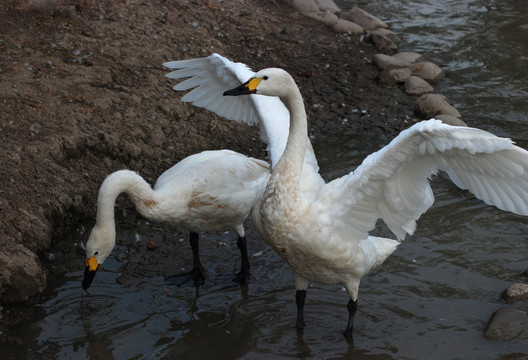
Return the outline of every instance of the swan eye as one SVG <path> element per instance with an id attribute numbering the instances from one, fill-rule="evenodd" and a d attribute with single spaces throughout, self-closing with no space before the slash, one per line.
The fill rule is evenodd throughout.
<path id="1" fill-rule="evenodd" d="M 99 253 L 99 251 L 95 251 L 94 254 L 94 255 L 98 255 Z"/>
<path id="2" fill-rule="evenodd" d="M 263 80 L 267 80 L 268 78 L 268 76 L 264 76 L 263 79 Z"/>

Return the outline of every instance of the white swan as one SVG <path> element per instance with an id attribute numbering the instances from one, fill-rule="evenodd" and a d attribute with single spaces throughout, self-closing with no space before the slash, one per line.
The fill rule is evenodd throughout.
<path id="1" fill-rule="evenodd" d="M 227 119 L 252 125 L 259 124 L 261 137 L 268 146 L 268 152 L 272 168 L 278 162 L 285 148 L 289 130 L 289 113 L 283 102 L 277 97 L 262 96 L 242 97 L 223 97 L 222 93 L 240 84 L 255 74 L 245 64 L 233 62 L 218 54 L 213 54 L 209 57 L 167 62 L 163 64 L 167 68 L 175 70 L 165 75 L 172 79 L 187 79 L 175 85 L 173 89 L 178 91 L 191 90 L 180 99 L 184 102 L 189 102 L 196 106 L 205 108 Z M 304 160 L 303 174 L 305 179 L 303 184 L 308 192 L 311 187 L 321 185 L 322 179 L 318 176 L 311 176 L 311 174 L 318 174 L 319 169 L 311 142 L 306 139 L 306 150 Z M 312 185 L 308 179 L 316 183 Z"/>
<path id="2" fill-rule="evenodd" d="M 239 236 L 237 243 L 242 256 L 241 269 L 234 280 L 244 283 L 249 275 L 249 264 L 243 223 L 249 214 L 257 198 L 262 192 L 270 176 L 268 163 L 228 150 L 217 150 L 198 153 L 185 158 L 161 175 L 153 188 L 137 173 L 127 170 L 116 171 L 108 176 L 103 182 L 99 190 L 96 221 L 86 245 L 86 267 L 82 287 L 86 290 L 92 282 L 98 268 L 110 254 L 116 243 L 114 208 L 117 197 L 123 192 L 128 194 L 140 214 L 151 220 L 167 223 L 190 230 L 190 241 L 193 253 L 193 268 L 191 272 L 196 282 L 204 279 L 203 267 L 200 262 L 198 247 L 198 233 L 209 230 L 217 230 L 227 227 L 233 228 Z"/>
<path id="3" fill-rule="evenodd" d="M 347 175 L 326 184 L 311 166 L 306 169 L 305 154 L 307 146 L 307 121 L 302 96 L 292 77 L 285 70 L 271 68 L 259 71 L 245 83 L 223 95 L 259 94 L 279 97 L 290 112 L 291 122 L 286 147 L 274 167 L 265 191 L 253 208 L 253 219 L 258 231 L 277 253 L 281 255 L 293 269 L 295 279 L 297 310 L 297 328 L 304 328 L 303 311 L 307 288 L 310 281 L 328 284 L 342 284 L 350 297 L 348 304 L 349 317 L 344 336 L 352 338 L 360 279 L 383 261 L 398 247 L 399 241 L 368 235 L 381 217 L 400 242 L 408 234 L 412 234 L 416 227 L 416 221 L 435 201 L 429 182 L 430 176 L 443 169 L 460 188 L 468 189 L 480 199 L 501 209 L 528 216 L 528 152 L 516 146 L 508 139 L 497 137 L 485 131 L 467 127 L 453 127 L 436 120 L 421 122 L 402 132 L 388 145 L 379 151 L 368 156 L 356 170 Z"/>

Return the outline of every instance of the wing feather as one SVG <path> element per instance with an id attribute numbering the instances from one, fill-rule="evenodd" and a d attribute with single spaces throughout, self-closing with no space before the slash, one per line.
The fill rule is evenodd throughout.
<path id="1" fill-rule="evenodd" d="M 217 54 L 213 54 L 208 57 L 167 62 L 162 65 L 173 70 L 166 75 L 167 78 L 176 79 L 186 79 L 172 87 L 177 91 L 191 90 L 180 99 L 184 102 L 189 102 L 196 106 L 205 108 L 227 119 L 252 125 L 259 124 L 262 141 L 267 144 L 272 166 L 278 162 L 285 148 L 289 132 L 289 113 L 285 106 L 279 98 L 259 95 L 231 97 L 224 97 L 222 92 L 233 88 L 246 81 L 255 74 L 249 67 L 242 63 L 235 63 Z M 301 186 L 308 188 L 321 185 L 323 181 L 318 172 L 319 168 L 310 142 L 308 142 L 303 169 L 303 181 Z"/>
<path id="2" fill-rule="evenodd" d="M 414 232 L 417 219 L 434 203 L 434 196 L 429 183 L 430 177 L 439 170 L 445 171 L 457 186 L 469 190 L 478 198 L 501 209 L 528 216 L 528 152 L 514 145 L 510 139 L 500 138 L 480 129 L 448 126 L 435 119 L 421 122 L 402 132 L 388 145 L 379 151 L 368 156 L 361 165 L 353 172 L 328 184 L 319 200 L 333 203 L 329 208 L 342 221 L 336 221 L 336 226 L 346 227 L 348 232 L 366 239 L 369 231 L 373 229 L 378 218 L 382 219 L 399 240 Z"/>

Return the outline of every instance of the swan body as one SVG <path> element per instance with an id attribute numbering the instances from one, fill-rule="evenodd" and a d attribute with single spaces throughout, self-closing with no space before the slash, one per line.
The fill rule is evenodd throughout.
<path id="1" fill-rule="evenodd" d="M 450 126 L 434 119 L 418 123 L 401 133 L 388 145 L 367 157 L 356 170 L 326 184 L 312 166 L 306 166 L 307 132 L 307 121 L 302 96 L 292 77 L 282 69 L 271 68 L 258 71 L 245 83 L 223 94 L 234 96 L 251 94 L 277 97 L 284 103 L 290 114 L 289 135 L 283 152 L 274 166 L 265 190 L 255 204 L 253 218 L 257 230 L 270 245 L 293 269 L 296 289 L 297 315 L 297 328 L 304 328 L 303 310 L 307 290 L 310 281 L 344 286 L 350 298 L 348 305 L 349 317 L 345 337 L 352 337 L 360 281 L 371 269 L 380 264 L 392 253 L 407 234 L 412 235 L 418 219 L 435 201 L 429 182 L 430 177 L 439 170 L 444 170 L 458 187 L 469 190 L 478 198 L 501 209 L 528 216 L 528 152 L 514 145 L 510 139 L 500 138 L 480 129 Z M 395 235 L 396 239 L 376 237 L 368 235 L 380 217 Z"/>
<path id="2" fill-rule="evenodd" d="M 407 234 L 412 235 L 418 219 L 435 201 L 429 182 L 430 177 L 439 170 L 444 170 L 458 187 L 471 190 L 478 198 L 501 209 L 524 215 L 528 215 L 528 152 L 514 145 L 509 139 L 499 138 L 485 131 L 472 128 L 447 126 L 436 120 L 423 121 L 404 131 L 385 147 L 367 157 L 357 169 L 349 174 L 327 183 L 320 176 L 316 158 L 307 135 L 306 115 L 301 95 L 293 79 L 281 69 L 267 69 L 255 73 L 242 63 L 235 63 L 217 54 L 208 57 L 170 62 L 163 64 L 174 71 L 165 76 L 174 79 L 186 79 L 173 87 L 178 91 L 190 90 L 181 100 L 207 109 L 230 120 L 260 125 L 262 139 L 268 146 L 272 169 L 272 175 L 261 197 L 257 200 L 252 215 L 257 230 L 276 252 L 283 257 L 293 270 L 295 279 L 297 308 L 297 328 L 304 327 L 303 312 L 304 302 L 309 281 L 344 285 L 350 298 L 348 305 L 349 317 L 345 335 L 351 337 L 360 281 L 363 276 L 390 256 Z M 376 237 L 368 235 L 380 217 L 395 235 L 395 239 Z M 229 89 L 225 95 L 252 95 L 222 97 L 220 93 Z M 238 90 L 233 89 L 248 79 Z"/>
<path id="3" fill-rule="evenodd" d="M 156 182 L 153 188 L 138 174 L 129 170 L 119 170 L 107 176 L 100 188 L 98 198 L 96 221 L 86 245 L 86 267 L 83 288 L 87 289 L 93 280 L 96 271 L 112 251 L 116 242 L 114 211 L 115 202 L 120 193 L 127 193 L 133 202 L 138 212 L 144 217 L 154 221 L 163 222 L 188 229 L 191 233 L 191 245 L 193 249 L 193 270 L 203 277 L 203 271 L 198 254 L 198 232 L 217 230 L 227 227 L 233 228 L 239 236 L 238 244 L 242 255 L 242 269 L 238 279 L 243 282 L 249 274 L 245 236 L 243 223 L 249 215 L 256 200 L 262 192 L 270 176 L 267 162 L 249 157 L 229 150 L 216 151 L 206 151 L 187 157 L 163 173 Z"/>

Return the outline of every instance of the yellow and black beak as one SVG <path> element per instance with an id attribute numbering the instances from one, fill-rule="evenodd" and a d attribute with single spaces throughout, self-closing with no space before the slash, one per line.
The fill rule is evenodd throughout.
<path id="1" fill-rule="evenodd" d="M 234 96 L 243 95 L 254 94 L 256 93 L 256 89 L 259 84 L 262 80 L 259 78 L 252 78 L 248 80 L 248 81 L 241 85 L 233 89 L 225 91 L 223 94 L 225 96 Z"/>
<path id="2" fill-rule="evenodd" d="M 95 256 L 90 257 L 92 258 L 88 258 L 85 260 L 86 268 L 85 266 L 84 278 L 82 283 L 82 287 L 84 290 L 88 289 L 92 282 L 94 278 L 99 265 Z"/>

